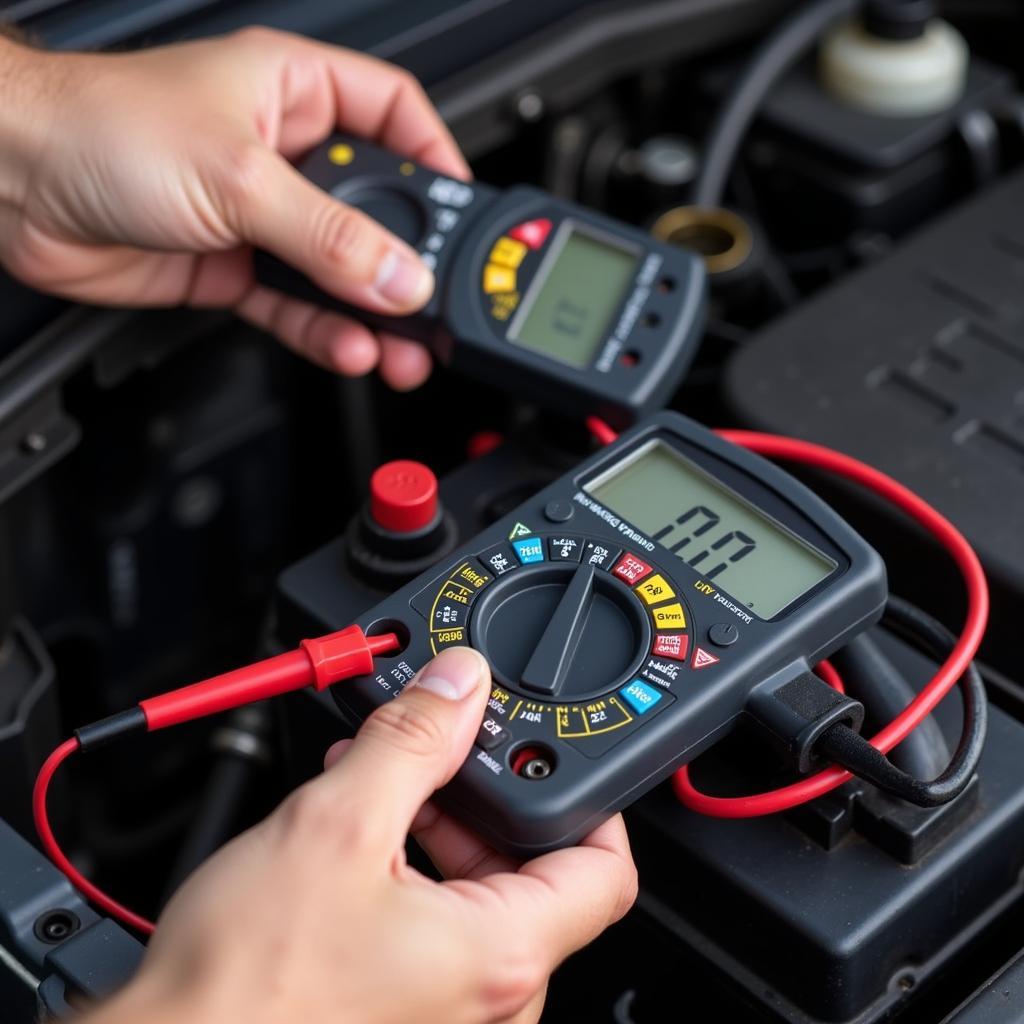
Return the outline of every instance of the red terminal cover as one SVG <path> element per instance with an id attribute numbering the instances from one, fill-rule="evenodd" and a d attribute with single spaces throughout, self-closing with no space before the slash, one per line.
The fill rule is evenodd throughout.
<path id="1" fill-rule="evenodd" d="M 427 527 L 435 520 L 438 508 L 438 481 L 429 467 L 413 460 L 396 460 L 382 465 L 373 474 L 370 481 L 370 515 L 378 526 L 396 533 L 414 533 Z"/>

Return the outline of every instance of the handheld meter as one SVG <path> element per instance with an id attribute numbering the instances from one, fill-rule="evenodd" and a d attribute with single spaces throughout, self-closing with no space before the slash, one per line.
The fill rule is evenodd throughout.
<path id="1" fill-rule="evenodd" d="M 772 695 L 783 701 L 799 698 L 785 687 L 805 676 L 813 664 L 879 619 L 888 587 L 882 559 L 832 509 L 782 470 L 677 414 L 665 412 L 628 432 L 363 616 L 359 623 L 371 633 L 395 630 L 409 639 L 401 655 L 379 659 L 376 674 L 332 688 L 337 704 L 357 720 L 396 695 L 429 657 L 453 645 L 472 645 L 488 658 L 495 682 L 475 748 L 457 775 L 439 796 L 449 809 L 500 849 L 524 857 L 574 842 L 725 735 L 754 700 Z"/>
<path id="2" fill-rule="evenodd" d="M 257 254 L 256 275 L 268 285 L 320 304 L 341 308 L 363 322 L 424 343 L 443 364 L 572 414 L 598 414 L 620 427 L 665 404 L 682 379 L 697 346 L 703 325 L 706 287 L 702 260 L 689 252 L 660 243 L 638 229 L 524 186 L 502 191 L 484 184 L 457 182 L 359 140 L 335 137 L 313 152 L 299 168 L 311 181 L 350 205 L 358 207 L 410 244 L 436 275 L 436 291 L 425 308 L 409 317 L 389 318 L 348 307 L 323 293 L 307 278 L 264 253 Z"/>

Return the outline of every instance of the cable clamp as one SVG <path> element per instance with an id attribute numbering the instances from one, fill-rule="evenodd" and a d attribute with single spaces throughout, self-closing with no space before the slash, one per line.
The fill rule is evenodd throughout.
<path id="1" fill-rule="evenodd" d="M 835 725 L 842 724 L 857 733 L 862 728 L 865 712 L 861 703 L 837 691 L 808 669 L 795 676 L 788 675 L 768 681 L 752 692 L 745 710 L 762 728 L 774 746 L 791 762 L 799 773 L 808 773 L 815 765 L 814 747 L 822 735 Z"/>

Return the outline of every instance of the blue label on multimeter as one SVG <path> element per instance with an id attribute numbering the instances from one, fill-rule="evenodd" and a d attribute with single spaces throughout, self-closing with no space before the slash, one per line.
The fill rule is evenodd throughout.
<path id="1" fill-rule="evenodd" d="M 644 714 L 662 699 L 662 695 L 658 690 L 638 679 L 632 682 L 629 686 L 620 691 L 621 695 L 632 707 L 639 714 Z"/>
<path id="2" fill-rule="evenodd" d="M 543 540 L 538 537 L 532 537 L 512 541 L 512 543 L 520 562 L 524 565 L 544 560 Z"/>

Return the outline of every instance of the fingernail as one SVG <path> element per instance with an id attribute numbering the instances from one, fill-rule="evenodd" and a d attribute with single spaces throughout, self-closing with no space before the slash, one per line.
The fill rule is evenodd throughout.
<path id="1" fill-rule="evenodd" d="M 434 286 L 434 278 L 432 273 L 416 255 L 405 251 L 392 249 L 385 256 L 380 264 L 374 288 L 382 298 L 403 308 L 417 308 L 426 303 L 432 293 Z"/>
<path id="2" fill-rule="evenodd" d="M 416 685 L 448 700 L 454 701 L 464 699 L 474 692 L 480 682 L 482 675 L 481 659 L 474 651 L 466 649 L 455 649 L 441 653 L 425 668 L 423 674 L 416 680 Z"/>

